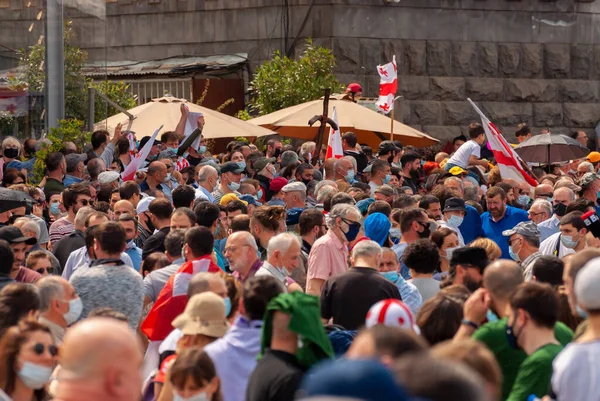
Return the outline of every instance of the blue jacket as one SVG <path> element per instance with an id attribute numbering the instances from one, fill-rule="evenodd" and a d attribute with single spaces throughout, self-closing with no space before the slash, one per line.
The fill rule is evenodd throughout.
<path id="1" fill-rule="evenodd" d="M 474 207 L 466 204 L 466 214 L 461 225 L 458 227 L 463 237 L 466 246 L 468 244 L 477 238 L 483 236 L 482 225 L 482 221 L 480 215 Z"/>
<path id="2" fill-rule="evenodd" d="M 482 229 L 485 237 L 494 241 L 500 248 L 502 252 L 501 258 L 507 259 L 511 259 L 509 253 L 508 237 L 502 235 L 503 231 L 511 229 L 520 222 L 529 221 L 527 212 L 521 209 L 515 208 L 507 205 L 505 214 L 501 220 L 497 222 L 494 222 L 489 212 L 485 212 L 481 216 Z"/>

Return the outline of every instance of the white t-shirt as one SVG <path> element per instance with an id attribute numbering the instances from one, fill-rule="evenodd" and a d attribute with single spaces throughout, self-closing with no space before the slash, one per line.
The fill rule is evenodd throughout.
<path id="1" fill-rule="evenodd" d="M 478 143 L 473 140 L 469 140 L 459 147 L 459 148 L 450 158 L 447 163 L 453 164 L 458 166 L 464 169 L 467 169 L 469 165 L 469 160 L 472 155 L 479 159 L 481 152 L 481 147 Z"/>
<path id="2" fill-rule="evenodd" d="M 600 358 L 600 341 L 595 341 L 588 343 L 571 343 L 557 356 L 553 362 L 553 373 L 551 381 L 551 386 L 557 400 L 580 401 L 600 400 L 600 369 L 598 369 L 598 361 Z"/>
<path id="3" fill-rule="evenodd" d="M 560 236 L 560 232 L 552 235 L 543 241 L 541 242 L 539 250 L 543 255 L 550 256 L 556 256 L 561 258 L 567 255 L 575 253 L 573 249 L 565 247 L 561 242 L 559 246 L 559 255 L 554 255 L 557 246 L 557 242 L 560 241 L 559 236 Z"/>

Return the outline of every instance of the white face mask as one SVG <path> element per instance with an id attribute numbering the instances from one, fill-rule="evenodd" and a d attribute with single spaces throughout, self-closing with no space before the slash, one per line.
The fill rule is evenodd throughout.
<path id="1" fill-rule="evenodd" d="M 204 392 L 199 393 L 191 397 L 185 398 L 181 396 L 176 392 L 173 392 L 173 401 L 209 401 L 209 399 L 206 393 Z"/>
<path id="2" fill-rule="evenodd" d="M 27 387 L 37 390 L 42 388 L 45 384 L 49 382 L 53 370 L 52 368 L 39 365 L 29 362 L 24 362 L 22 367 L 18 372 L 19 377 Z"/>
<path id="3" fill-rule="evenodd" d="M 63 317 L 68 325 L 70 325 L 77 321 L 81 314 L 83 309 L 83 305 L 81 300 L 82 299 L 78 297 L 69 301 L 69 311 L 63 315 Z"/>

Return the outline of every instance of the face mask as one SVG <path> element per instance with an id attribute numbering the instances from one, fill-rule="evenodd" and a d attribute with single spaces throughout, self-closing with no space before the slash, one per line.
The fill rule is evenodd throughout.
<path id="1" fill-rule="evenodd" d="M 588 314 L 578 305 L 575 306 L 577 313 L 581 318 L 586 319 L 588 318 Z"/>
<path id="2" fill-rule="evenodd" d="M 152 234 L 155 231 L 155 227 L 150 217 L 146 216 L 146 224 L 148 228 L 148 229 Z"/>
<path id="3" fill-rule="evenodd" d="M 391 175 L 389 174 L 387 174 L 384 179 L 383 181 L 383 185 L 384 184 L 390 183 L 389 182 L 391 179 Z"/>
<path id="4" fill-rule="evenodd" d="M 240 186 L 240 184 L 236 182 L 230 182 L 229 187 L 232 191 L 235 191 L 239 190 Z"/>
<path id="5" fill-rule="evenodd" d="M 256 199 L 258 200 L 262 198 L 263 194 L 263 193 L 262 189 L 259 189 L 256 194 Z"/>
<path id="6" fill-rule="evenodd" d="M 395 271 L 390 271 L 386 272 L 381 272 L 380 274 L 385 278 L 389 280 L 394 283 L 398 280 L 399 276 L 399 273 Z"/>
<path id="7" fill-rule="evenodd" d="M 450 248 L 446 249 L 446 257 L 447 261 L 450 261 L 452 257 L 454 251 L 460 247 L 452 247 L 454 248 Z"/>
<path id="8" fill-rule="evenodd" d="M 555 205 L 553 209 L 555 214 L 559 217 L 561 217 L 565 215 L 566 213 L 567 206 L 561 203 L 559 203 Z"/>
<path id="9" fill-rule="evenodd" d="M 83 305 L 80 297 L 75 298 L 69 301 L 69 310 L 63 317 L 68 325 L 73 324 L 79 318 L 81 314 L 83 309 Z"/>
<path id="10" fill-rule="evenodd" d="M 231 312 L 232 305 L 231 304 L 231 300 L 229 297 L 225 297 L 227 298 L 224 298 L 225 308 L 225 316 L 229 316 L 229 315 Z"/>
<path id="11" fill-rule="evenodd" d="M 220 229 L 220 225 L 218 223 L 217 226 L 214 236 L 216 237 L 219 233 Z"/>
<path id="12" fill-rule="evenodd" d="M 401 233 L 400 228 L 391 228 L 389 231 L 389 236 L 395 238 L 401 238 Z"/>
<path id="13" fill-rule="evenodd" d="M 28 362 L 24 362 L 22 368 L 18 372 L 19 377 L 27 387 L 33 389 L 37 390 L 42 388 L 45 384 L 49 382 L 52 372 L 52 368 L 38 365 L 33 363 Z"/>
<path id="14" fill-rule="evenodd" d="M 524 206 L 527 206 L 529 203 L 530 199 L 528 195 L 520 195 L 518 198 L 518 203 Z"/>
<path id="15" fill-rule="evenodd" d="M 170 151 L 176 154 L 178 150 L 178 148 L 175 148 L 167 147 L 167 151 Z"/>
<path id="16" fill-rule="evenodd" d="M 424 228 L 424 230 L 420 232 L 418 232 L 419 237 L 422 238 L 427 238 L 429 237 L 431 233 L 430 230 L 429 225 L 426 225 Z"/>
<path id="17" fill-rule="evenodd" d="M 181 397 L 177 392 L 173 392 L 173 401 L 209 401 L 209 399 L 205 392 L 202 392 L 188 398 Z"/>
<path id="18" fill-rule="evenodd" d="M 488 322 L 495 322 L 499 320 L 498 317 L 492 310 L 488 309 L 486 313 L 486 318 Z"/>
<path id="19" fill-rule="evenodd" d="M 515 350 L 519 350 L 520 348 L 518 344 L 518 337 L 514 332 L 514 324 L 513 322 L 513 326 L 509 326 L 507 322 L 505 328 L 505 332 L 507 340 L 508 343 L 511 348 Z"/>
<path id="20" fill-rule="evenodd" d="M 245 170 L 246 168 L 246 162 L 244 161 L 240 162 L 238 162 L 238 164 L 240 168 Z"/>
<path id="21" fill-rule="evenodd" d="M 12 148 L 7 148 L 3 151 L 3 155 L 8 158 L 17 158 L 19 154 L 19 153 L 18 149 Z"/>
<path id="22" fill-rule="evenodd" d="M 268 170 L 272 175 L 275 175 L 276 174 L 276 170 L 274 166 L 273 165 L 269 165 Z"/>
<path id="23" fill-rule="evenodd" d="M 458 228 L 462 223 L 464 219 L 464 218 L 460 216 L 453 215 L 447 220 L 448 225 L 454 228 Z"/>
<path id="24" fill-rule="evenodd" d="M 349 170 L 346 174 L 345 176 L 345 180 L 349 183 L 351 183 L 354 179 L 354 172 L 353 170 Z"/>
<path id="25" fill-rule="evenodd" d="M 281 152 L 281 148 L 277 148 L 276 150 L 275 148 L 275 152 L 273 156 L 273 157 L 278 158 L 280 156 Z"/>
<path id="26" fill-rule="evenodd" d="M 60 213 L 60 211 L 59 207 L 60 203 L 58 202 L 54 202 L 56 203 L 52 203 L 50 207 L 50 212 L 55 215 L 61 214 Z"/>
<path id="27" fill-rule="evenodd" d="M 579 241 L 574 240 L 572 236 L 567 236 L 561 235 L 561 242 L 565 247 L 570 249 L 574 249 L 578 242 Z"/>
<path id="28" fill-rule="evenodd" d="M 512 259 L 517 262 L 519 262 L 521 261 L 519 255 L 516 253 L 514 251 L 512 246 L 509 246 L 509 254 Z"/>
<path id="29" fill-rule="evenodd" d="M 361 226 L 358 222 L 354 224 L 348 224 L 349 228 L 347 232 L 344 233 L 345 236 L 348 242 L 351 242 L 355 240 L 360 230 Z"/>
<path id="30" fill-rule="evenodd" d="M 205 153 L 206 151 L 206 146 L 199 146 L 198 153 L 201 154 Z"/>

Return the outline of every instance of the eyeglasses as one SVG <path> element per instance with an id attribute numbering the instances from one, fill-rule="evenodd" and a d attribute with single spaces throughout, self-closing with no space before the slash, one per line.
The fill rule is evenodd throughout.
<path id="1" fill-rule="evenodd" d="M 54 269 L 53 267 L 50 267 L 46 268 L 42 268 L 36 269 L 36 272 L 42 275 L 47 274 L 52 274 L 54 273 Z"/>
<path id="2" fill-rule="evenodd" d="M 359 222 L 357 222 L 343 218 L 341 218 L 343 222 L 344 222 L 350 226 L 356 228 L 356 227 L 360 228 L 361 227 L 361 223 Z"/>
<path id="3" fill-rule="evenodd" d="M 516 238 L 512 240 L 509 240 L 508 242 L 509 246 L 513 246 L 513 245 L 515 242 L 516 241 L 520 240 L 520 238 Z"/>
<path id="4" fill-rule="evenodd" d="M 554 195 L 552 193 L 550 194 L 540 194 L 536 196 L 536 199 L 543 198 L 550 198 Z"/>
<path id="5" fill-rule="evenodd" d="M 236 247 L 227 247 L 225 248 L 224 249 L 224 253 L 233 253 L 238 249 L 240 248 Z M 240 247 L 247 247 L 251 245 L 245 244 Z"/>
<path id="6" fill-rule="evenodd" d="M 543 214 L 546 212 L 537 212 L 539 213 L 531 212 L 531 210 L 528 214 L 530 215 L 528 216 L 532 216 L 534 217 L 541 214 Z"/>
<path id="7" fill-rule="evenodd" d="M 58 348 L 54 345 L 53 344 L 46 346 L 44 344 L 40 343 L 36 343 L 33 347 L 32 349 L 36 355 L 42 355 L 46 349 L 46 347 L 50 355 L 54 357 L 58 355 Z"/>
<path id="8" fill-rule="evenodd" d="M 86 205 L 91 204 L 91 200 L 85 199 L 81 199 L 77 201 L 83 205 L 84 206 L 88 206 Z"/>

